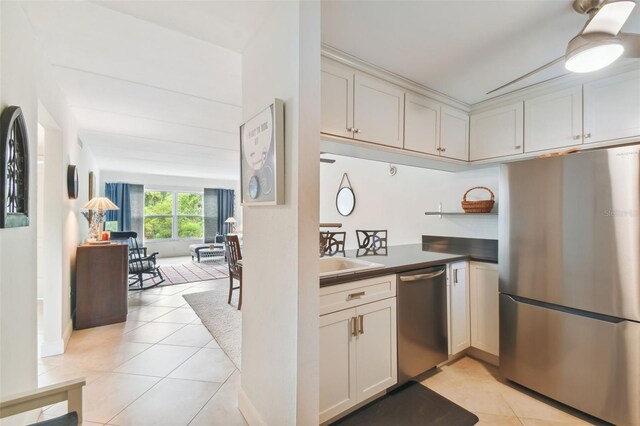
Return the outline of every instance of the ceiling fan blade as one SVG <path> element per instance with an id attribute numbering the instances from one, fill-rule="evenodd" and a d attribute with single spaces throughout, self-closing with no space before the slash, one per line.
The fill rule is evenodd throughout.
<path id="1" fill-rule="evenodd" d="M 623 56 L 629 58 L 640 58 L 640 34 L 620 33 L 619 36 L 624 47 L 624 51 Z"/>
<path id="2" fill-rule="evenodd" d="M 509 86 L 527 78 L 537 73 L 558 63 L 565 59 L 565 55 L 560 57 L 534 70 L 528 73 L 497 88 L 486 93 L 488 95 L 493 93 Z"/>
<path id="3" fill-rule="evenodd" d="M 609 0 L 604 3 L 589 20 L 580 34 L 587 34 L 596 32 L 617 35 L 635 7 L 635 0 Z"/>

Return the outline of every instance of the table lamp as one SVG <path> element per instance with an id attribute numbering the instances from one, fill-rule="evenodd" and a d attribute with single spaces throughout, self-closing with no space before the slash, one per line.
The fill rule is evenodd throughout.
<path id="1" fill-rule="evenodd" d="M 237 222 L 235 218 L 233 217 L 229 217 L 225 222 L 229 227 L 229 233 L 231 233 L 235 232 L 235 225 Z"/>
<path id="2" fill-rule="evenodd" d="M 95 197 L 82 207 L 88 210 L 92 210 L 94 212 L 89 230 L 89 240 L 100 240 L 102 227 L 103 226 L 105 210 L 119 210 L 119 208 L 109 199 L 105 197 Z"/>

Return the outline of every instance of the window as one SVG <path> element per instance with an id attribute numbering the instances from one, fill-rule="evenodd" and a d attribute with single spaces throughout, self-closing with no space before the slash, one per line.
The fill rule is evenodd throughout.
<path id="1" fill-rule="evenodd" d="M 145 240 L 162 239 L 198 239 L 203 237 L 203 194 L 190 192 L 160 191 L 145 191 L 144 220 L 144 230 Z"/>

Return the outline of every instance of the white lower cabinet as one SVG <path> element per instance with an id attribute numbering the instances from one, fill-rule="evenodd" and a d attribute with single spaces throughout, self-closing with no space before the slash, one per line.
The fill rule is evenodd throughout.
<path id="1" fill-rule="evenodd" d="M 357 403 L 356 376 L 356 371 L 354 367 L 356 362 L 356 338 L 352 335 L 353 325 L 353 318 L 357 316 L 355 308 L 320 316 L 320 422 L 327 420 L 351 407 Z"/>
<path id="2" fill-rule="evenodd" d="M 498 269 L 497 264 L 478 262 L 469 262 L 469 278 L 470 312 L 471 346 L 482 350 L 496 356 L 499 356 L 499 300 Z"/>
<path id="3" fill-rule="evenodd" d="M 384 299 L 320 316 L 320 423 L 327 421 L 357 404 L 381 392 L 397 383 L 397 341 L 396 318 L 396 297 Z"/>
<path id="4" fill-rule="evenodd" d="M 471 344 L 470 329 L 469 304 L 469 296 L 468 263 L 466 261 L 456 263 L 449 265 L 449 272 L 447 284 L 448 291 L 449 347 L 449 354 L 454 355 L 468 348 Z"/>

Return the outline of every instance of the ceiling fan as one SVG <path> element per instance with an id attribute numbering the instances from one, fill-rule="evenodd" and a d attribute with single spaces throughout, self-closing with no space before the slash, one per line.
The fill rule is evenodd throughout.
<path id="1" fill-rule="evenodd" d="M 530 72 L 487 93 L 493 93 L 529 77 L 564 60 L 566 70 L 577 73 L 585 73 L 594 71 L 604 68 L 623 56 L 630 58 L 640 58 L 640 34 L 620 33 L 621 28 L 629 17 L 636 4 L 636 0 L 574 0 L 573 7 L 579 13 L 589 15 L 589 19 L 579 34 L 569 41 L 564 55 Z"/>

